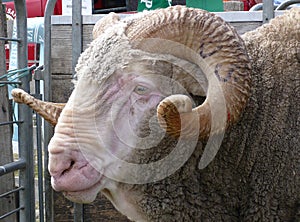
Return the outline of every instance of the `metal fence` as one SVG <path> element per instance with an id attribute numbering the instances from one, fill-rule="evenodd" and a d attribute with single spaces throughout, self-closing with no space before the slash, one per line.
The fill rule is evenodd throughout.
<path id="1" fill-rule="evenodd" d="M 13 214 L 17 214 L 17 221 L 25 222 L 30 221 L 36 221 L 35 214 L 35 190 L 34 163 L 33 136 L 32 110 L 28 107 L 24 105 L 18 105 L 18 116 L 17 120 L 9 121 L 0 123 L 0 128 L 7 125 L 18 124 L 18 149 L 19 159 L 1 166 L 0 167 L 0 176 L 17 171 L 19 171 L 18 187 L 7 192 L 0 194 L 0 198 L 4 198 L 10 195 L 14 195 L 18 196 L 18 200 L 17 207 L 9 212 L 7 212 L 3 215 L 0 215 L 0 220 L 4 219 Z M 0 81 L 0 87 L 7 87 L 7 85 L 16 85 L 30 94 L 30 82 L 32 78 L 32 72 L 36 67 L 28 67 L 27 36 L 27 16 L 25 0 L 15 0 L 17 34 L 17 38 L 13 39 L 9 39 L 4 37 L 0 37 L 0 41 L 13 41 L 17 42 L 17 58 L 18 62 L 17 66 L 17 70 L 9 72 L 2 76 L 4 80 Z M 38 164 L 42 163 L 41 154 L 41 148 L 38 151 Z M 39 177 L 39 183 L 42 183 L 42 175 L 40 171 L 38 173 Z M 43 207 L 41 207 L 39 214 L 41 219 L 43 216 Z M 37 131 L 40 136 L 40 120 L 37 120 L 39 125 Z M 43 190 L 39 190 L 42 192 L 39 195 L 41 199 L 43 195 Z M 10 80 L 6 78 L 11 76 Z M 37 90 L 36 93 L 40 94 Z"/>

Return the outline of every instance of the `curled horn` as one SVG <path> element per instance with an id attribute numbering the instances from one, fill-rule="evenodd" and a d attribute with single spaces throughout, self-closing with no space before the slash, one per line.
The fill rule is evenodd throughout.
<path id="1" fill-rule="evenodd" d="M 249 59 L 243 41 L 231 26 L 215 15 L 199 9 L 193 9 L 182 6 L 176 6 L 149 12 L 143 17 L 135 19 L 129 20 L 126 32 L 127 36 L 137 49 L 146 50 L 153 53 L 164 53 L 160 48 L 166 48 L 163 44 L 154 46 L 149 48 L 143 45 L 144 40 L 149 39 L 167 40 L 182 45 L 190 50 L 201 58 L 202 62 L 198 67 L 205 73 L 208 83 L 208 88 L 206 94 L 206 101 L 197 107 L 193 108 L 188 104 L 192 102 L 186 97 L 173 95 L 166 98 L 160 103 L 157 109 L 157 113 L 158 119 L 162 127 L 171 135 L 178 137 L 183 133 L 189 136 L 190 134 L 195 135 L 193 131 L 197 129 L 197 134 L 200 139 L 205 139 L 212 133 L 217 133 L 224 130 L 230 125 L 237 122 L 249 98 L 251 81 L 250 76 L 251 69 Z M 225 102 L 226 115 L 224 123 L 212 128 L 212 109 L 220 109 L 215 106 L 223 99 Z M 195 58 L 181 50 L 170 50 L 164 52 L 198 65 Z M 218 95 L 215 91 L 217 84 L 223 97 Z M 181 104 L 180 107 L 190 107 L 182 110 L 176 108 L 175 104 Z M 199 121 L 199 124 L 192 124 L 195 120 Z M 188 129 L 185 133 L 182 129 Z"/>
<path id="2" fill-rule="evenodd" d="M 45 102 L 37 99 L 27 93 L 21 89 L 13 89 L 12 92 L 13 100 L 18 103 L 27 105 L 35 111 L 42 117 L 52 125 L 55 126 L 60 115 L 65 105 L 64 103 L 57 103 Z"/>

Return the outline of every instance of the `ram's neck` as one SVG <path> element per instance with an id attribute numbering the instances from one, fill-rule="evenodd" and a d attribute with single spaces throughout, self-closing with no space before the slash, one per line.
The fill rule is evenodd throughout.
<path id="1" fill-rule="evenodd" d="M 198 166 L 203 147 L 203 144 L 199 143 L 189 160 L 185 165 L 170 176 L 162 180 L 156 182 L 139 185 L 133 185 L 123 184 L 122 188 L 134 193 L 141 193 L 142 197 L 137 204 L 139 208 L 147 217 L 149 221 L 172 221 L 176 220 L 189 221 L 195 221 L 195 219 L 204 220 L 213 220 L 217 219 L 222 220 L 233 221 L 239 215 L 225 215 L 224 212 L 227 211 L 234 212 L 238 205 L 238 182 L 240 177 L 234 173 L 233 169 L 231 164 L 224 166 L 220 160 L 221 156 L 217 155 L 216 160 L 218 162 L 213 161 L 207 168 L 199 171 Z M 224 186 L 225 183 L 229 186 Z M 228 196 L 229 192 L 232 195 Z"/>

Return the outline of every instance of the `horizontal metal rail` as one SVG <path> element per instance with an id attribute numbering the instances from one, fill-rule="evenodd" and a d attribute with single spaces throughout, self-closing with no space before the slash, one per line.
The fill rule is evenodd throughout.
<path id="1" fill-rule="evenodd" d="M 26 161 L 22 159 L 16 161 L 0 166 L 0 176 L 10 173 L 16 170 L 22 169 L 26 167 Z"/>
<path id="2" fill-rule="evenodd" d="M 17 208 L 11 211 L 6 213 L 7 214 L 1 215 L 0 216 L 0 220 L 5 218 L 17 212 L 19 212 L 19 211 L 24 209 L 24 207 L 21 207 Z M 0 195 L 0 198 L 2 198 L 14 193 L 18 192 L 25 189 L 24 188 L 23 186 L 22 186 L 18 188 L 7 192 Z"/>
<path id="3" fill-rule="evenodd" d="M 22 39 L 8 38 L 4 37 L 0 37 L 0 41 L 12 41 L 19 42 L 20 44 L 21 40 Z"/>
<path id="4" fill-rule="evenodd" d="M 5 197 L 13 193 L 17 192 L 21 190 L 24 190 L 24 187 L 22 186 L 20 187 L 15 189 L 7 192 L 0 195 L 0 199 L 1 198 Z"/>
<path id="5" fill-rule="evenodd" d="M 295 4 L 300 3 L 300 0 L 288 0 L 290 1 L 285 1 L 283 2 L 279 5 L 278 6 L 276 9 L 277 10 L 284 10 L 286 9 L 291 5 Z"/>
<path id="6" fill-rule="evenodd" d="M 13 124 L 20 124 L 24 122 L 25 121 L 6 121 L 8 122 L 4 122 L 0 123 L 0 126 L 8 125 Z"/>
<path id="7" fill-rule="evenodd" d="M 1 216 L 0 215 L 0 220 L 5 218 L 11 215 L 24 209 L 24 206 L 22 206 L 20 207 L 15 209 Z"/>
<path id="8" fill-rule="evenodd" d="M 94 12 L 92 13 L 97 14 L 103 13 L 116 12 L 123 12 L 127 11 L 127 7 L 117 7 L 115 8 L 100 9 L 94 10 Z"/>
<path id="9" fill-rule="evenodd" d="M 23 83 L 20 81 L 0 81 L 0 85 L 1 87 L 3 83 L 3 85 L 8 84 L 19 84 L 19 85 Z"/>

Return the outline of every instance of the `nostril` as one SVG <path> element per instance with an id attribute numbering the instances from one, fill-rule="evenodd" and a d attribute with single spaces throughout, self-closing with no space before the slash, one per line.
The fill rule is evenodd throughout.
<path id="1" fill-rule="evenodd" d="M 62 172 L 62 176 L 63 175 L 70 171 L 73 167 L 75 163 L 75 162 L 73 159 L 70 163 L 69 167 Z"/>

